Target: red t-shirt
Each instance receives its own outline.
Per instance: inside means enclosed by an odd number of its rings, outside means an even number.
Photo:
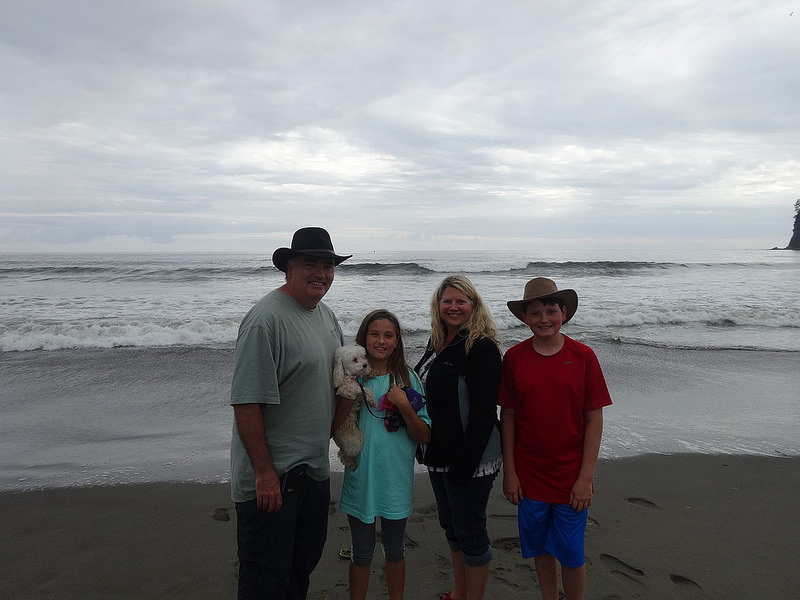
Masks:
[[[531,337],[509,349],[503,359],[498,405],[514,410],[514,425],[515,431],[514,460],[524,497],[537,501],[566,504],[581,468],[585,428],[585,413],[612,404],[600,364],[591,348],[566,336],[565,343],[559,352],[551,356],[544,356],[534,351]]]

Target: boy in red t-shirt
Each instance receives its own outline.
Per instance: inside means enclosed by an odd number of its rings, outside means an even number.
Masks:
[[[577,293],[570,289],[559,290],[553,280],[538,277],[525,284],[523,300],[507,302],[509,310],[531,329],[533,336],[509,349],[503,359],[499,398],[503,451],[504,496],[518,507],[518,525],[523,558],[533,558],[544,600],[556,600],[558,596],[558,566],[560,562],[563,589],[568,600],[583,600],[586,584],[586,572],[583,542],[602,433],[602,408],[612,403],[599,362],[591,348],[560,333],[561,326],[573,316],[578,306]]]

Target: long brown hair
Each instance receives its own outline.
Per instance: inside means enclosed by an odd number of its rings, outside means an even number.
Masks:
[[[431,299],[431,344],[438,354],[444,347],[447,336],[447,327],[440,315],[439,305],[446,289],[452,287],[464,294],[473,303],[473,312],[470,319],[462,328],[468,332],[465,347],[468,353],[476,340],[482,337],[490,339],[499,347],[499,341],[494,323],[488,310],[473,284],[467,277],[460,275],[451,275],[444,278],[435,291]]]
[[[388,359],[388,370],[392,381],[399,385],[407,387],[411,385],[408,373],[409,367],[406,362],[401,329],[398,318],[392,313],[384,309],[379,309],[371,312],[365,316],[360,325],[355,338],[356,343],[362,346],[366,347],[366,339],[369,326],[373,321],[384,319],[390,321],[394,326],[397,339],[397,344],[393,352]]]

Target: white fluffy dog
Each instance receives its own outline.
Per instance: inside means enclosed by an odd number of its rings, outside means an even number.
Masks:
[[[345,467],[356,469],[359,462],[359,455],[363,446],[363,434],[358,426],[358,421],[362,398],[375,407],[372,391],[361,388],[357,380],[357,376],[367,377],[371,372],[365,349],[358,345],[338,347],[334,356],[333,382],[337,397],[352,400],[352,408],[348,413],[339,428],[334,432],[333,439],[339,449],[338,456]]]

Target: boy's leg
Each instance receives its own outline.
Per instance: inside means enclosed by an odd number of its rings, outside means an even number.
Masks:
[[[570,505],[553,505],[554,521],[553,534],[550,542],[553,552],[561,566],[561,578],[564,591],[567,600],[583,600],[585,594],[586,580],[586,572],[584,550],[584,541],[588,510],[576,512]]]
[[[541,555],[533,558],[536,571],[543,600],[558,600],[559,596],[558,589],[558,561],[551,555]]]
[[[569,568],[562,565],[561,572],[562,581],[565,595],[567,600],[584,600],[586,584],[586,567],[585,564],[577,568]]]

